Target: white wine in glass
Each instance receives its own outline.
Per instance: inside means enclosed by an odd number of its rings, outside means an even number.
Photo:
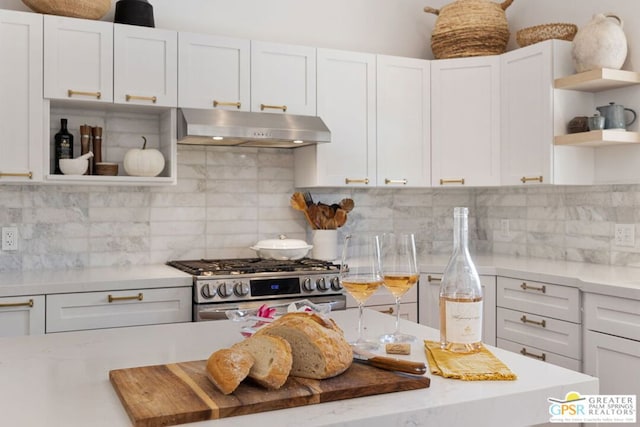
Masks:
[[[395,332],[380,336],[380,341],[384,343],[403,343],[415,341],[416,337],[412,335],[401,333],[399,328],[400,312],[400,300],[418,281],[419,276],[417,266],[415,243],[415,238],[413,234],[409,233],[402,233],[400,234],[386,234],[383,236],[382,249],[382,265],[384,286],[391,292],[395,299]]]
[[[375,235],[356,235],[350,234],[345,237],[340,269],[340,280],[343,287],[357,302],[359,311],[358,324],[358,337],[356,341],[349,343],[354,347],[361,350],[373,351],[379,348],[378,342],[366,340],[363,336],[363,312],[364,304],[376,291],[383,283],[381,267],[381,257],[379,237]]]

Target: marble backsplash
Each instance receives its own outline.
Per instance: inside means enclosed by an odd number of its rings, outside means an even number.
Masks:
[[[289,237],[311,240],[310,232],[301,213],[288,206],[293,189],[293,151],[284,149],[178,146],[178,182],[177,186],[137,187],[59,185],[0,185],[0,226],[18,226],[19,251],[0,251],[0,271],[159,263],[170,259],[248,257],[256,255],[249,247],[259,240],[285,234]],[[452,208],[467,205],[470,209],[470,238],[473,251],[618,265],[640,265],[640,244],[623,248],[613,244],[614,225],[618,223],[640,225],[640,185],[617,186],[561,187],[541,186],[486,188],[370,189],[315,189],[310,192],[316,200],[331,203],[346,197],[354,198],[355,208],[340,233],[365,230],[377,232],[407,230],[416,232],[420,252],[426,254],[451,252]]]

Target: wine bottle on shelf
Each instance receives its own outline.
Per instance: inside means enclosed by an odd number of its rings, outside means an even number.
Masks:
[[[483,295],[480,279],[468,249],[468,208],[464,207],[454,207],[453,253],[444,271],[441,281],[439,297],[440,301],[440,339],[442,348],[457,353],[471,353],[479,351],[482,347],[483,303]]]
[[[62,174],[59,165],[60,159],[70,159],[74,157],[73,148],[73,136],[67,129],[67,118],[61,118],[61,127],[58,133],[55,134],[54,139],[55,163],[54,174]]]

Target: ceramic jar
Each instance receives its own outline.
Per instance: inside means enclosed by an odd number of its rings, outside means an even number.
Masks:
[[[591,21],[579,29],[573,41],[572,52],[572,57],[574,66],[577,72],[582,72],[600,68],[620,69],[624,63],[627,55],[627,42],[625,34],[623,30],[623,20],[614,14],[596,14]]]

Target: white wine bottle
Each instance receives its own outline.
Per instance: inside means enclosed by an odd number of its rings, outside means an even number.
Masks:
[[[468,249],[468,208],[464,207],[454,207],[453,252],[442,276],[439,296],[440,302],[440,339],[442,348],[456,353],[470,353],[479,351],[482,346],[483,304],[483,297],[480,279]]]

